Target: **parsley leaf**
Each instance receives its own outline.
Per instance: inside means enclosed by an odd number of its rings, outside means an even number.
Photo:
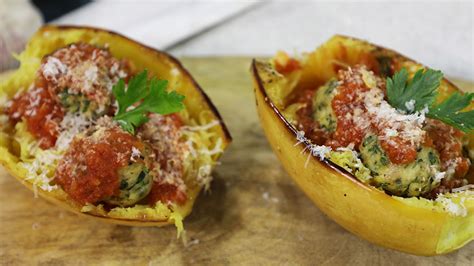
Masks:
[[[437,119],[447,124],[457,128],[463,131],[468,133],[474,129],[474,110],[463,112],[459,112],[463,109],[470,105],[474,97],[474,93],[466,93],[463,95],[457,92],[455,92],[447,99],[440,104],[431,106],[427,115],[428,117],[432,118]]]
[[[393,75],[393,79],[388,77],[386,81],[387,95],[390,104],[397,109],[409,113],[413,113],[420,110],[433,103],[437,95],[437,89],[443,76],[442,72],[430,69],[424,71],[421,69],[416,72],[412,80],[408,82],[408,71],[404,68]],[[414,108],[409,108],[406,103],[414,100]]]
[[[177,112],[184,108],[183,102],[184,96],[179,94],[174,91],[170,92],[165,91],[168,84],[167,80],[159,80],[154,77],[150,80],[147,79],[148,72],[145,70],[129,80],[128,88],[122,78],[117,84],[113,86],[112,91],[118,103],[118,111],[114,118],[121,126],[124,130],[135,135],[135,129],[145,123],[149,120],[148,113],[156,113],[164,115]]]
[[[443,72],[430,69],[425,71],[418,70],[411,81],[408,81],[408,72],[404,67],[391,78],[387,78],[386,82],[387,96],[389,103],[398,110],[408,114],[416,112],[428,107],[427,117],[439,120],[467,133],[471,132],[474,128],[474,110],[463,112],[460,112],[471,104],[474,98],[474,93],[469,93],[461,94],[457,92],[453,93],[449,98],[439,104],[435,104],[438,88],[443,77]]]

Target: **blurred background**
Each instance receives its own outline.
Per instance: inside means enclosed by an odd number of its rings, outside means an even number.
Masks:
[[[25,42],[42,23],[85,25],[100,27],[116,31],[154,47],[165,50],[177,56],[266,56],[274,54],[278,50],[285,50],[294,53],[312,50],[334,34],[342,34],[365,39],[380,45],[394,49],[433,68],[442,70],[446,75],[474,81],[474,1],[217,1],[107,0],[94,1],[84,0],[68,1],[54,0],[0,0],[0,71],[16,66],[10,53],[21,51]]]

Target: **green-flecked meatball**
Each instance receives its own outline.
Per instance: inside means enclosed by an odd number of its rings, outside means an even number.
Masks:
[[[59,98],[62,106],[69,112],[74,113],[79,112],[83,113],[87,117],[99,117],[105,114],[109,106],[101,106],[95,102],[90,100],[85,96],[81,94],[73,94],[69,93],[67,89],[66,89],[59,94]]]
[[[150,193],[153,183],[153,176],[150,172],[149,168],[150,162],[150,149],[146,144],[142,151],[136,151],[137,153],[130,158],[128,165],[123,167],[118,170],[119,182],[119,194],[106,200],[110,204],[122,206],[130,206],[135,204],[144,198]]]
[[[329,81],[324,85],[318,88],[313,98],[313,119],[318,122],[320,126],[324,129],[329,132],[334,132],[336,128],[336,116],[332,108],[331,104],[334,97],[337,91],[338,81],[333,79]]]
[[[440,173],[440,161],[438,153],[434,149],[427,147],[421,147],[417,153],[416,160],[408,164],[395,164],[391,163],[387,155],[383,150],[377,136],[373,135],[367,135],[364,139],[360,146],[360,152],[361,158],[365,166],[369,168],[372,176],[371,184],[387,191],[394,195],[401,196],[419,196],[429,191],[439,185],[439,179],[435,176]]]
[[[138,163],[133,163],[120,169],[119,170],[119,179],[120,177],[119,186],[120,191],[119,195],[109,198],[107,202],[114,205],[124,206],[128,206],[133,205],[148,195],[152,187],[153,179],[149,172],[148,168],[144,164],[136,162]]]

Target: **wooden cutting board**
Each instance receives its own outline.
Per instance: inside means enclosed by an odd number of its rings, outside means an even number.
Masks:
[[[176,237],[176,229],[172,226],[164,228],[135,228],[108,224],[71,214],[38,198],[2,170],[0,170],[0,264],[11,265],[27,264],[56,265],[92,265],[97,264],[118,265],[233,264],[244,264],[259,265],[263,264],[334,265],[342,264],[361,265],[447,265],[474,265],[474,242],[449,255],[434,257],[418,257],[378,247],[349,233],[321,213],[286,174],[269,147],[258,121],[249,73],[250,58],[188,58],[182,60],[219,109],[234,138],[234,142],[221,159],[222,163],[215,171],[210,193],[201,195],[197,200],[193,213],[184,221],[187,234],[191,239],[191,245],[186,247]],[[462,87],[473,89],[474,83],[463,82]]]

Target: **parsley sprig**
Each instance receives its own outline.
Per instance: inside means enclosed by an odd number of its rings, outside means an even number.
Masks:
[[[124,80],[120,79],[118,83],[112,87],[112,91],[118,103],[118,111],[114,118],[121,126],[124,130],[135,135],[135,129],[145,123],[149,120],[148,113],[156,113],[164,115],[178,112],[184,108],[183,102],[184,96],[174,91],[168,93],[166,89],[168,82],[165,80],[159,80],[154,77],[149,81],[147,70],[144,70],[129,81],[128,86],[126,86]]]
[[[417,71],[411,81],[408,81],[408,71],[404,68],[395,73],[393,77],[386,80],[387,97],[390,104],[397,109],[408,114],[416,112],[428,107],[427,117],[439,120],[469,134],[474,128],[474,110],[462,112],[460,112],[471,104],[474,98],[474,93],[467,93],[461,94],[457,92],[453,93],[449,98],[439,104],[435,104],[435,100],[437,96],[438,90],[443,74],[441,71],[429,69],[425,71],[421,69]]]

